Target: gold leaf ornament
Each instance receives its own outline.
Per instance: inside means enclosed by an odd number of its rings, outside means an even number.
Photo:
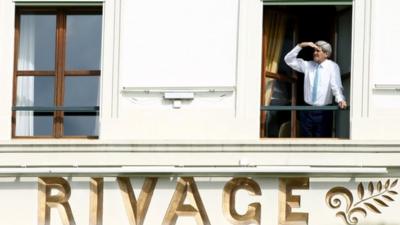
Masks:
[[[382,188],[382,183],[380,180],[377,184],[377,191],[380,192],[381,192]]]
[[[380,214],[382,213],[380,207],[389,207],[388,203],[394,201],[393,197],[397,195],[398,191],[391,190],[396,187],[398,183],[397,179],[392,182],[389,178],[384,184],[380,181],[377,182],[375,186],[373,182],[369,182],[367,187],[369,195],[366,195],[363,183],[361,181],[357,187],[357,194],[359,201],[357,202],[353,202],[353,195],[347,188],[343,187],[335,187],[329,190],[326,195],[326,201],[329,206],[333,209],[337,209],[339,210],[336,214],[337,217],[342,218],[347,225],[356,225],[359,221],[359,217],[367,217],[367,210],[373,213]],[[343,209],[342,205],[347,206]]]
[[[385,184],[385,189],[388,189],[390,184],[390,179],[388,179]]]
[[[369,193],[371,196],[374,192],[374,186],[372,182],[369,182],[368,187]]]
[[[358,186],[357,190],[358,194],[358,196],[360,200],[363,199],[364,195],[364,188],[362,183],[361,182]]]
[[[381,196],[387,200],[392,201],[394,201],[394,199],[387,195],[383,195]]]
[[[381,212],[378,208],[371,204],[366,202],[364,202],[364,204],[366,207],[366,208],[375,213],[379,213],[380,214]]]
[[[386,207],[388,207],[388,205],[383,201],[377,198],[372,199],[381,206]]]
[[[390,188],[394,188],[397,184],[398,183],[398,179],[396,179],[390,186]]]

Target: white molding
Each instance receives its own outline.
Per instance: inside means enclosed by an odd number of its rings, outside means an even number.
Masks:
[[[255,137],[259,137],[260,104],[261,88],[261,72],[262,50],[262,37],[263,3],[259,0],[240,0],[239,8],[238,43],[237,68],[237,87],[235,111],[236,118],[249,119],[249,123],[253,124],[254,133],[252,135]]]
[[[374,84],[374,88],[372,89],[377,90],[391,90],[400,91],[400,84]]]
[[[113,62],[112,60],[113,65],[112,78],[111,105],[108,105],[108,107],[111,107],[111,118],[119,118],[119,109],[120,95],[119,91],[120,81],[120,58],[121,36],[121,28],[122,10],[121,12],[122,6],[122,0],[115,0],[114,7],[114,15],[113,19],[114,23],[114,28],[113,33],[114,31],[113,48]]]
[[[16,2],[21,3],[27,2],[32,3],[46,3],[50,2],[59,3],[76,2],[86,3],[87,1],[88,3],[99,2],[97,3],[105,2],[105,0],[13,0],[13,2],[18,3]]]
[[[213,167],[217,166],[224,167],[253,166],[300,166],[323,167],[386,167],[390,169],[400,169],[400,140],[362,141],[331,139],[286,139],[240,140],[220,141],[202,140],[141,140],[110,141],[102,140],[77,140],[73,139],[55,140],[13,140],[0,142],[0,167],[77,167],[98,167],[121,166],[206,166]],[[365,130],[369,128],[360,127]]]
[[[289,1],[268,1],[264,0],[263,3],[265,5],[336,5],[334,6],[341,5],[352,5],[352,3],[350,0],[349,2],[333,1],[328,2],[320,1],[312,2],[314,1],[299,1],[295,2]]]
[[[59,4],[68,3],[102,3],[106,1],[107,0],[13,0],[13,2],[17,4],[28,3],[61,3]]]
[[[363,77],[362,82],[363,80],[363,90],[362,94],[363,98],[363,117],[370,117],[371,107],[372,107],[371,100],[372,91],[371,84],[371,75],[372,67],[371,63],[373,59],[372,58],[372,49],[371,51],[372,45],[372,20],[373,22],[372,14],[373,0],[366,0],[365,2],[366,8],[365,8],[364,31],[364,47],[365,51],[363,64],[365,69],[364,70]]]
[[[102,6],[103,4],[106,0],[63,0],[59,1],[55,0],[13,0],[14,4],[18,6]]]
[[[0,68],[0,85],[1,83],[0,92],[1,99],[0,104],[0,140],[6,140],[10,139],[11,135],[11,119],[12,113],[11,109],[12,105],[13,83],[14,55],[14,43],[15,4],[10,0],[0,0]]]
[[[210,87],[122,87],[121,93],[163,93],[163,94],[172,92],[177,93],[185,93],[189,92],[194,93],[205,93],[224,92],[234,92],[236,87],[232,86],[227,86],[225,87],[221,86],[217,86],[213,87],[209,86]]]
[[[266,166],[244,167],[240,166],[234,167],[187,167],[165,166],[124,166],[120,167],[40,167],[32,168],[22,167],[18,168],[10,167],[6,167],[0,168],[0,176],[13,176],[17,175],[30,176],[38,176],[42,174],[55,176],[67,174],[77,176],[97,175],[100,174],[103,176],[109,176],[125,174],[144,175],[181,175],[212,176],[224,176],[253,175],[280,174],[299,174],[328,175],[333,174],[337,175],[362,174],[387,174],[388,170],[383,167],[322,167],[300,166]]]
[[[101,101],[100,108],[100,115],[103,121],[118,116],[119,86],[119,56],[120,44],[119,40],[120,32],[120,6],[121,0],[112,0],[110,1],[105,1],[103,8],[103,38],[102,61],[101,88],[100,97]],[[102,131],[103,127],[100,125],[100,137],[102,137]]]
[[[350,113],[350,119],[351,123],[350,130],[350,138],[352,139],[364,135],[359,133],[361,130],[356,128],[357,124],[352,122],[353,121],[369,117],[370,103],[370,96],[372,92],[370,75],[371,73],[371,31],[372,13],[371,9],[372,5],[372,0],[354,0],[353,8],[352,39],[352,59],[351,66],[352,64],[351,77],[351,97],[350,102],[351,106]]]

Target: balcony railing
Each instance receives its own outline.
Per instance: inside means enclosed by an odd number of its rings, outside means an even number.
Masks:
[[[271,111],[290,111],[291,113],[290,119],[285,123],[290,123],[290,132],[289,130],[290,136],[288,137],[297,137],[299,132],[298,129],[298,123],[293,123],[293,121],[297,121],[296,111],[301,111],[333,111],[334,114],[333,118],[337,117],[335,115],[338,112],[342,112],[347,111],[351,108],[349,106],[345,109],[341,109],[338,105],[322,106],[313,106],[291,105],[269,105],[267,106],[261,106],[260,109],[262,112]],[[283,123],[281,125],[280,123],[279,133],[278,137],[282,137],[279,135],[283,132],[281,131]],[[265,123],[265,129],[261,129],[265,131],[268,130],[268,124]],[[264,135],[262,133],[261,137],[268,137],[265,132]],[[286,126],[287,130],[288,126]],[[287,137],[289,136],[285,136],[283,137]]]
[[[47,107],[35,106],[13,106],[11,111],[25,111],[44,112],[54,112],[59,111],[66,112],[79,113],[77,112],[86,113],[95,113],[99,111],[99,106],[51,106]]]
[[[263,111],[313,111],[317,110],[332,111],[347,110],[350,108],[348,107],[345,109],[340,109],[337,105],[333,106],[285,106],[271,105],[269,106],[262,106],[261,109]]]

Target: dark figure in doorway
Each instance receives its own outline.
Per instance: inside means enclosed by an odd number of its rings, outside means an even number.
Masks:
[[[316,43],[310,42],[303,42],[299,44],[288,53],[285,57],[285,62],[293,69],[304,74],[304,100],[307,105],[314,106],[324,106],[332,104],[333,96],[341,109],[345,109],[347,106],[343,92],[339,66],[329,58],[332,52],[332,49],[330,44],[324,41],[317,41]],[[327,111],[318,110],[314,111],[300,111],[300,132],[302,137],[332,137],[332,125],[333,115],[332,111]],[[313,57],[313,61],[307,61],[296,57],[304,47],[310,47],[314,49]]]

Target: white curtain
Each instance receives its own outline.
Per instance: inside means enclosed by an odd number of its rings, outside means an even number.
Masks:
[[[20,42],[19,51],[18,66],[18,70],[34,70],[35,52],[35,15],[26,15],[21,17],[20,30]],[[18,77],[17,84],[17,93],[16,106],[34,106],[34,76],[24,76],[22,77]],[[34,115],[33,111],[16,111],[16,136],[34,136]]]

